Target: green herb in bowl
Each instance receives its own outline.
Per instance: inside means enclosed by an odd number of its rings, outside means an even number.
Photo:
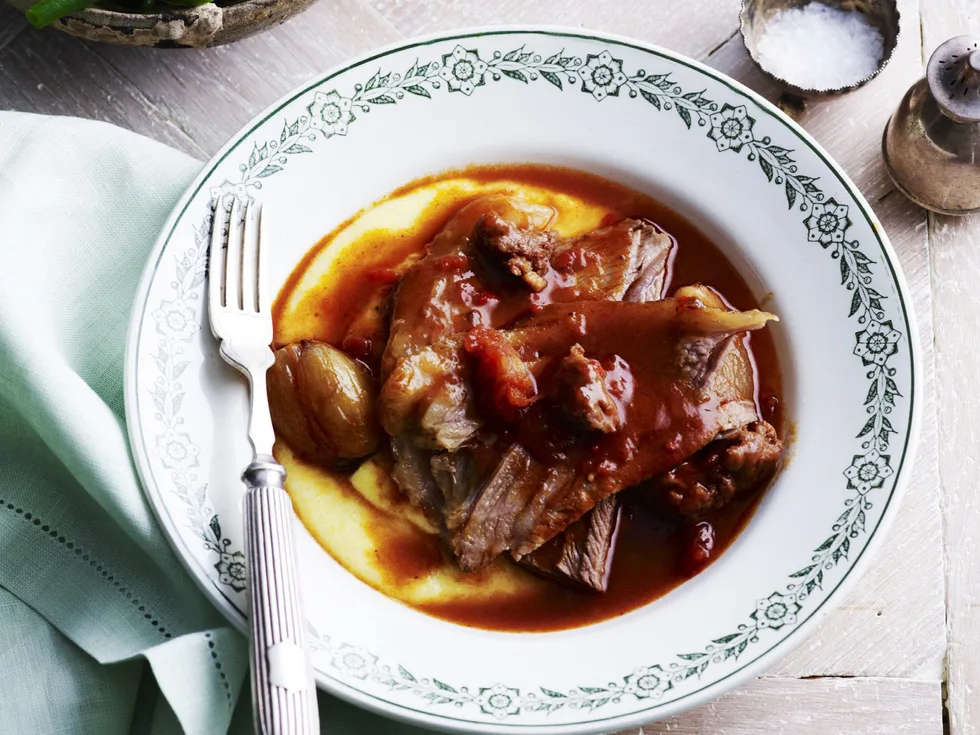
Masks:
[[[67,15],[91,7],[96,4],[97,0],[40,0],[26,10],[26,15],[31,24],[37,28],[42,28]],[[159,10],[160,3],[150,0],[120,0],[110,9],[133,13],[147,13]],[[168,5],[180,7],[192,7],[205,4],[209,0],[169,0]]]
[[[89,41],[131,46],[166,48],[203,48],[230,43],[275,26],[308,8],[315,0],[1,0],[24,12],[31,23],[38,28],[48,27]]]

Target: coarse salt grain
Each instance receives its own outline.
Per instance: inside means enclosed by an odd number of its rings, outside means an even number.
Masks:
[[[804,89],[829,90],[850,86],[868,77],[876,71],[883,55],[883,37],[861,12],[846,12],[816,1],[801,8],[787,9],[777,14],[767,23],[757,47],[758,61],[771,74]]]

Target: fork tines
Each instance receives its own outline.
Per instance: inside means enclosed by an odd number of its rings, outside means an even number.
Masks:
[[[222,311],[237,311],[247,313],[257,313],[266,308],[259,278],[261,204],[250,198],[243,208],[238,196],[226,195],[215,199],[213,207],[213,219],[209,249],[209,307],[212,314]]]

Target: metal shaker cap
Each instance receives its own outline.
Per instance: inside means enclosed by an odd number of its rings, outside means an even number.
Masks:
[[[927,77],[929,88],[943,112],[957,122],[971,124],[980,123],[980,38],[968,34],[950,39],[937,48],[929,60],[927,68]]]

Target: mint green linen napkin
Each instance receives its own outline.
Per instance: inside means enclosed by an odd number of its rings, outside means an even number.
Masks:
[[[129,453],[123,409],[123,359],[127,319],[147,253],[174,202],[201,164],[141,137],[94,122],[0,112],[0,586],[8,593],[0,601],[6,651],[14,660],[3,666],[0,693],[0,733],[117,732],[116,723],[131,721],[143,664],[118,664],[141,657],[149,663],[155,681],[185,733],[225,733],[247,671],[245,642],[204,599],[167,545],[139,487]],[[92,693],[65,689],[89,687],[104,695],[99,701],[83,697]],[[27,681],[43,682],[40,691],[19,685]],[[91,663],[117,664],[96,673]],[[33,614],[48,626],[28,622]],[[77,648],[66,649],[62,636]],[[22,641],[22,657],[13,641]]]
[[[147,256],[171,208],[202,164],[169,148],[112,126],[83,120],[0,112],[0,733],[78,733],[154,735],[248,733],[252,728],[247,682],[247,645],[200,593],[167,544],[140,489],[129,452],[124,416],[123,363],[126,330],[135,291]],[[320,695],[322,731],[337,735],[411,735],[423,730],[378,718],[333,698]]]

